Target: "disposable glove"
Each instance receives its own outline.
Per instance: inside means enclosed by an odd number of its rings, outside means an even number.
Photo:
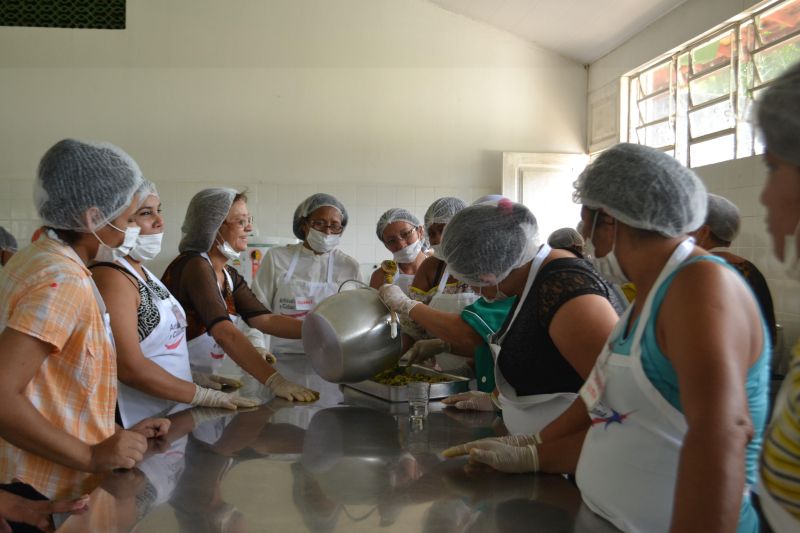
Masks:
[[[524,446],[541,444],[542,441],[538,433],[534,435],[508,435],[500,437],[494,437],[486,438],[454,446],[443,451],[442,454],[446,457],[450,458],[469,454],[470,449],[478,443],[494,442],[515,447],[524,447]]]
[[[221,390],[223,386],[229,386],[237,389],[243,386],[242,382],[238,380],[208,373],[192,372],[192,376],[194,383],[203,387],[217,390]]]
[[[490,393],[475,391],[468,391],[446,397],[441,401],[446,405],[451,405],[458,409],[465,410],[492,411],[496,411],[501,409],[500,405],[494,395]]]
[[[277,362],[276,356],[270,352],[265,348],[254,346],[256,350],[265,360],[268,364],[273,365]]]
[[[318,392],[307,388],[289,381],[276,372],[268,378],[264,384],[277,396],[292,401],[296,400],[304,402],[309,402],[317,400],[320,397]]]
[[[379,289],[379,295],[382,300],[390,310],[404,314],[408,314],[413,307],[421,303],[410,298],[396,285],[383,284]]]
[[[461,445],[469,452],[470,463],[482,463],[502,472],[513,473],[535,472],[539,471],[538,451],[536,445],[515,446],[492,439],[484,439]],[[442,452],[447,458],[462,454],[451,452],[455,447]]]
[[[196,385],[196,389],[194,397],[191,404],[197,406],[219,408],[234,410],[240,407],[245,408],[255,407],[260,405],[260,401],[250,398],[245,398],[229,393],[202,387]]]
[[[439,338],[433,339],[425,339],[417,341],[406,353],[404,353],[401,359],[407,359],[409,365],[414,364],[419,364],[434,358],[437,354],[450,351],[450,345]]]

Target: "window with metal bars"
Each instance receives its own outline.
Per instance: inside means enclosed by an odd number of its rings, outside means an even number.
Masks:
[[[627,86],[627,121],[621,136],[629,141],[658,148],[672,155],[690,168],[762,153],[763,148],[750,121],[750,108],[760,92],[792,64],[800,60],[800,0],[772,0],[761,4],[743,14],[735,21],[687,44],[674,52],[658,58],[624,77],[623,81]]]

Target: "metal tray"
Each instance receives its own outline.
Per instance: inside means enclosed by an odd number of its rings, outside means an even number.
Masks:
[[[436,371],[422,366],[414,365],[411,368],[411,374],[419,374],[431,376],[443,376],[448,378],[448,381],[437,383],[431,383],[430,392],[430,399],[432,400],[444,398],[450,395],[469,390],[470,379],[465,377],[458,376]],[[383,384],[372,380],[366,380],[361,382],[343,385],[390,402],[407,402],[406,386],[395,386]]]

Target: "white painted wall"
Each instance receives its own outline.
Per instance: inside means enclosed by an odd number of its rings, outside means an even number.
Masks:
[[[774,301],[778,322],[783,325],[788,350],[800,334],[800,285],[788,279],[775,260],[764,220],[765,212],[758,199],[766,176],[766,171],[760,157],[751,157],[694,169],[703,179],[710,191],[728,197],[740,208],[742,216],[742,229],[731,250],[753,261],[767,278]],[[757,4],[754,0],[689,0],[589,67],[589,116],[593,115],[593,101],[608,105],[610,95],[618,99],[618,85],[620,76],[720,24]],[[598,124],[597,131],[604,131],[603,124]]]
[[[384,209],[400,205],[421,214],[436,197],[450,193],[470,200],[501,189],[502,151],[577,152],[584,151],[586,71],[580,65],[503,32],[446,11],[422,0],[239,0],[230,3],[211,0],[138,0],[129,3],[126,31],[0,28],[0,222],[25,241],[38,224],[31,202],[31,186],[38,158],[53,142],[65,137],[108,140],[127,149],[161,190],[168,223],[164,258],[153,265],[158,273],[176,250],[180,223],[190,196],[202,187],[222,184],[251,190],[251,209],[263,234],[290,236],[291,213],[303,197],[322,190],[340,196],[351,211],[352,222],[343,240],[344,249],[366,263],[388,256],[374,235],[374,224]]]

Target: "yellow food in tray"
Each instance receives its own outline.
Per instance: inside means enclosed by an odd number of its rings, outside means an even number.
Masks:
[[[433,376],[420,373],[412,373],[412,368],[396,367],[381,372],[375,375],[372,380],[379,383],[392,386],[403,386],[412,381],[422,381],[430,383],[438,383],[450,381],[446,376]]]

